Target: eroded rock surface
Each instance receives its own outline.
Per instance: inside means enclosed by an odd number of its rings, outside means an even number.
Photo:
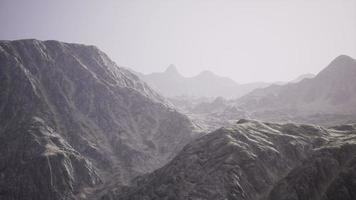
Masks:
[[[96,47],[52,41],[21,40],[19,41],[0,41],[0,199],[65,199],[84,198],[100,185],[115,179],[115,183],[124,184],[137,175],[149,172],[165,164],[189,141],[193,138],[192,131],[193,127],[189,119],[176,111],[159,95],[152,90],[136,76],[126,70],[119,67]]]
[[[256,121],[241,120],[236,124],[227,128],[221,128],[188,144],[170,163],[150,174],[136,179],[135,186],[128,188],[121,188],[117,196],[111,196],[112,199],[128,199],[132,200],[139,199],[202,199],[221,200],[225,199],[236,200],[288,199],[292,200],[321,199],[344,199],[348,200],[355,199],[356,161],[356,131],[355,126],[351,125],[336,127],[328,129],[317,126],[307,125],[264,123]]]

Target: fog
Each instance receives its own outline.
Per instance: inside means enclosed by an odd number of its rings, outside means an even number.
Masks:
[[[96,45],[109,55],[118,65],[125,66],[144,73],[163,71],[170,63],[175,64],[180,72],[186,76],[192,76],[203,70],[210,70],[220,75],[228,76],[241,83],[257,81],[286,81],[295,78],[298,74],[311,73],[316,73],[326,66],[332,59],[341,54],[345,54],[356,57],[356,0],[294,0],[272,0],[268,1],[256,0],[228,0],[220,1],[216,0],[174,1],[161,0],[141,1],[132,0],[122,1],[64,1],[32,0],[34,1],[1,0],[0,5],[0,39],[4,40],[29,38],[33,38],[45,40],[52,39],[68,42],[91,44]]]

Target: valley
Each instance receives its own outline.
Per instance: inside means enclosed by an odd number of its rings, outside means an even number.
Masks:
[[[168,95],[161,89],[156,93],[152,77],[159,76],[159,80],[169,81],[175,76],[179,76],[177,69],[171,67],[163,74],[151,75],[152,80],[147,82],[139,75],[119,66],[97,47],[56,41],[27,40],[0,41],[0,199],[17,200],[25,199],[34,200],[67,200],[88,199],[92,200],[137,199],[207,199],[256,200],[279,199],[303,200],[310,199],[335,200],[339,199],[350,200],[355,199],[356,159],[356,81],[356,61],[351,57],[342,55],[336,58],[317,75],[283,84],[274,84],[253,89],[249,92],[233,87],[228,90],[232,98],[207,95],[190,91],[197,96],[182,95],[174,96]],[[213,82],[214,74],[209,72],[196,82],[198,86]],[[224,91],[227,84],[215,84],[217,91]],[[171,92],[176,85],[164,84]],[[216,78],[216,82],[227,79]],[[182,81],[189,85],[193,83]]]

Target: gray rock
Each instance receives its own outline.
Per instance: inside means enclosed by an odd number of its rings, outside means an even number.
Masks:
[[[111,196],[112,199],[132,200],[145,199],[181,199],[242,200],[283,199],[303,200],[308,199],[355,199],[356,159],[356,130],[354,125],[352,130],[327,129],[317,126],[308,125],[267,123],[245,120],[241,120],[231,127],[219,129],[188,144],[170,163],[150,174],[136,179],[135,185],[117,192],[117,196]]]
[[[96,47],[52,41],[22,40],[18,41],[0,41],[0,199],[64,199],[85,198],[103,185],[110,184],[110,180],[115,180],[115,184],[126,184],[135,176],[152,171],[165,164],[189,141],[195,136],[192,134],[193,126],[188,118],[174,110],[168,103],[135,75],[118,66]]]
[[[356,60],[346,55],[341,55],[334,59],[328,66],[318,73],[315,77],[304,79],[298,82],[293,82],[283,85],[273,85],[265,88],[257,89],[242,97],[237,99],[235,103],[249,113],[249,118],[268,121],[285,122],[311,123],[325,126],[329,126],[346,123],[356,123],[356,64]]]

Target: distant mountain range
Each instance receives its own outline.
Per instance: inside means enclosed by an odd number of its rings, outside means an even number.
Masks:
[[[209,130],[213,130],[221,126],[226,126],[227,122],[235,120],[239,118],[246,118],[279,122],[289,122],[310,123],[328,126],[343,123],[356,123],[356,60],[348,56],[342,55],[336,58],[316,76],[312,74],[306,74],[301,76],[296,79],[284,84],[274,84],[264,88],[259,88],[239,98],[227,100],[211,99],[196,99],[178,98],[170,99],[181,111],[191,117],[200,127],[208,127]],[[234,115],[225,111],[233,111]]]
[[[327,123],[346,123],[345,119],[356,120],[356,61],[348,56],[339,56],[315,77],[308,76],[284,85],[274,85],[261,89],[257,89],[240,98],[227,100],[220,96],[209,103],[210,98],[198,97],[189,107],[184,104],[193,98],[173,99],[174,105],[182,105],[189,112],[188,117],[181,113],[140,78],[129,71],[116,65],[107,55],[94,46],[28,39],[15,41],[0,41],[0,200],[69,200],[90,199],[94,200],[191,199],[268,200],[291,199],[354,200],[356,196],[355,188],[356,148],[356,125],[349,124],[326,128],[315,125],[283,124],[242,119],[238,118],[252,118],[275,121],[302,122],[321,124],[320,118]],[[242,86],[231,80],[206,71],[194,77],[186,78],[180,75],[174,66],[170,66],[165,72],[139,76],[156,84],[167,93],[174,95],[228,96],[227,92],[252,90],[251,86]],[[215,130],[209,133],[200,130]]]
[[[174,65],[170,65],[164,72],[157,73],[153,73],[146,75],[137,72],[135,73],[139,76],[153,88],[164,96],[169,97],[187,96],[190,97],[216,97],[221,96],[227,98],[235,98],[240,97],[257,88],[261,88],[270,85],[269,83],[259,82],[244,84],[239,84],[230,78],[217,75],[210,71],[204,71],[195,76],[191,77],[185,77],[180,74],[177,69]]]
[[[269,120],[274,118],[273,115],[281,115],[275,117],[280,118],[288,119],[288,116],[302,116],[322,114],[327,115],[331,114],[336,115],[356,115],[356,60],[346,55],[341,55],[336,58],[324,69],[313,78],[308,78],[295,83],[290,83],[283,85],[274,85],[261,89],[257,89],[250,93],[238,99],[237,104],[255,115],[255,117]]]
[[[153,88],[164,96],[170,98],[211,98],[222,97],[232,99],[241,97],[258,88],[264,88],[273,84],[278,85],[283,85],[289,83],[296,83],[304,79],[312,78],[316,75],[310,73],[301,75],[289,82],[283,82],[281,81],[272,83],[262,82],[255,82],[243,84],[239,84],[230,78],[226,77],[220,76],[210,71],[203,71],[197,75],[192,77],[185,77],[179,73],[178,69],[172,64],[163,72],[158,72],[149,74],[145,74],[129,69],[150,85]]]
[[[229,100],[219,97],[208,103],[203,99],[195,99],[198,103],[191,107],[183,105],[191,119],[217,127],[225,126],[189,143],[173,160],[163,167],[151,173],[135,178],[131,186],[125,187],[107,187],[103,199],[137,200],[144,199],[170,199],[175,200],[188,199],[275,200],[291,199],[296,200],[312,199],[331,200],[352,200],[356,198],[355,186],[356,166],[356,124],[347,124],[356,121],[356,61],[351,57],[343,55],[337,57],[324,69],[315,76],[307,75],[283,85],[273,85],[261,89],[257,89],[238,99]],[[240,116],[247,116],[254,119],[286,122],[290,123],[277,123],[243,119],[236,121],[240,111]],[[313,123],[326,125],[343,123],[347,125],[323,127],[317,125],[299,124],[300,122]],[[184,99],[175,100],[180,106]],[[227,111],[232,111],[236,115],[231,115]],[[233,121],[227,126],[227,121]]]

